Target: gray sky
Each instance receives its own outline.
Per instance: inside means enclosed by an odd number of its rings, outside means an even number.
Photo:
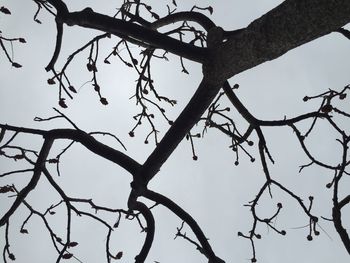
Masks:
[[[194,141],[199,161],[193,161],[189,142],[183,141],[150,184],[150,188],[171,198],[189,212],[203,228],[215,252],[227,262],[248,262],[251,257],[250,241],[237,237],[238,230],[246,233],[251,229],[252,218],[248,208],[243,206],[253,199],[265,180],[259,160],[252,164],[247,156],[241,154],[239,167],[234,165],[234,153],[229,149],[230,139],[211,129],[203,139]],[[338,34],[333,33],[289,52],[280,58],[244,72],[230,80],[231,84],[240,83],[238,95],[252,113],[262,119],[281,119],[285,116],[291,117],[317,108],[317,103],[303,103],[302,98],[306,95],[315,95],[329,89],[340,90],[349,83],[350,53],[350,42]],[[8,37],[24,37],[28,43],[24,45],[15,43],[13,47],[15,60],[24,66],[20,69],[13,69],[0,52],[1,87],[0,92],[0,122],[21,126],[35,127],[44,129],[70,127],[64,120],[41,123],[32,122],[35,116],[48,117],[55,114],[51,107],[57,107],[57,86],[48,86],[46,80],[52,76],[43,70],[51,57],[56,34],[53,19],[43,12],[39,17],[43,24],[39,25],[31,21],[36,5],[30,1],[2,0],[0,4],[12,9],[12,16],[0,16],[0,30]],[[118,136],[128,148],[127,153],[142,164],[154,147],[153,141],[146,145],[142,142],[149,131],[147,126],[137,129],[135,138],[129,138],[128,133],[134,124],[132,116],[138,112],[134,101],[128,99],[133,95],[136,76],[132,69],[125,68],[116,58],[111,65],[100,65],[98,76],[103,94],[110,102],[107,107],[101,105],[90,84],[82,85],[91,78],[85,70],[88,53],[84,52],[71,67],[69,72],[78,92],[73,101],[67,100],[68,108],[63,111],[84,131],[108,131]],[[284,207],[275,224],[276,228],[287,230],[287,235],[283,237],[261,225],[257,229],[263,237],[256,245],[258,262],[270,263],[281,262],[345,262],[349,257],[331,223],[321,220],[320,225],[325,231],[311,242],[307,241],[308,228],[299,228],[308,224],[308,219],[294,201],[277,189],[273,189],[273,199],[266,197],[258,207],[262,217],[272,214],[278,202],[283,202]],[[125,209],[131,177],[120,168],[90,153],[79,145],[74,145],[62,159],[61,177],[54,176],[67,194],[73,197],[93,198],[96,203]],[[301,151],[291,130],[286,128],[264,130],[271,153],[276,161],[275,165],[269,164],[272,176],[306,200],[310,194],[315,196],[315,215],[330,217],[331,192],[324,187],[333,176],[329,171],[313,168],[306,169],[302,174],[297,173],[300,165],[310,162]],[[161,206],[153,209],[156,222],[155,242],[146,262],[158,261],[162,263],[185,262],[207,262],[191,244],[181,239],[172,240],[182,221]],[[179,59],[170,56],[171,63],[155,63],[152,67],[156,86],[159,92],[177,100],[177,107],[167,109],[171,118],[175,119],[194,92],[201,79],[201,67],[185,60],[190,75],[182,74]],[[17,262],[55,262],[56,255],[41,221],[33,216],[27,227],[30,235],[21,235],[18,231],[29,212],[22,206],[11,219],[11,249],[17,258]],[[225,29],[235,29],[245,26],[283,1],[235,1],[221,1],[215,5],[209,1],[200,1],[200,6],[212,5],[214,9],[212,19]],[[74,217],[72,239],[80,244],[70,251],[84,263],[101,262],[105,259],[105,229],[100,225],[85,218]],[[123,220],[111,238],[111,251],[124,251],[124,256],[120,262],[131,262],[141,247],[144,237],[135,221]],[[311,136],[310,147],[319,158],[332,164],[339,162],[339,147],[331,130],[321,125],[319,131]],[[57,65],[62,65],[70,54],[97,33],[75,28],[66,28],[62,53]],[[47,207],[59,201],[59,197],[43,178],[35,191],[28,196],[28,202],[42,211]],[[65,211],[61,206],[56,215],[49,218],[51,224],[63,238],[65,226]],[[30,174],[21,174],[0,179],[0,185],[15,183],[22,188],[30,178]],[[102,0],[94,10],[112,14],[118,4]],[[19,162],[11,162],[0,159],[0,173],[26,166]],[[39,148],[41,138],[22,136],[15,142]],[[0,195],[1,212],[6,210],[14,199]],[[68,7],[78,10],[95,1],[75,1]],[[189,10],[197,1],[188,1],[184,4],[178,1],[179,10]],[[232,112],[238,127],[243,131],[246,126],[237,113]],[[101,57],[109,52],[115,41],[104,41],[106,46],[101,51]],[[157,124],[162,136],[168,127],[167,123],[160,118]],[[118,143],[108,138],[98,137],[106,143],[122,150]],[[52,156],[65,146],[68,142],[58,142]],[[349,208],[344,210],[344,223],[349,222]],[[3,227],[0,231],[0,245],[4,242]],[[350,124],[346,121],[343,128],[349,130]],[[201,132],[203,127],[199,126],[192,131]],[[256,148],[250,151],[257,158]],[[105,217],[113,223],[114,217]],[[187,234],[193,237],[190,230],[186,229]],[[342,188],[349,189],[349,182]],[[158,7],[166,13],[166,7]],[[139,53],[136,47],[132,52]]]

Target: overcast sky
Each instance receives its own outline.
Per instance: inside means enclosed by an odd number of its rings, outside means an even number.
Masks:
[[[259,160],[252,164],[248,157],[241,153],[239,166],[234,166],[235,154],[229,149],[230,139],[210,129],[203,139],[194,140],[198,161],[193,161],[189,142],[183,141],[150,184],[150,188],[171,198],[192,215],[203,229],[218,256],[229,262],[249,262],[252,254],[249,241],[237,236],[238,230],[247,233],[251,228],[252,219],[249,209],[243,206],[253,199],[264,182],[264,176]],[[231,79],[230,84],[239,83],[238,96],[256,117],[269,120],[295,116],[317,108],[317,103],[306,103],[301,100],[306,95],[315,95],[330,89],[340,90],[349,83],[350,53],[350,41],[339,34],[333,33],[289,52],[276,60],[262,64]],[[27,44],[13,43],[14,60],[24,66],[20,69],[12,68],[0,51],[0,123],[44,129],[70,127],[64,120],[40,123],[32,121],[35,116],[48,117],[55,114],[51,107],[57,107],[58,86],[49,86],[46,81],[51,75],[44,70],[52,55],[56,33],[54,19],[43,11],[38,15],[43,24],[34,23],[32,18],[36,10],[35,2],[27,0],[0,0],[0,6],[7,6],[12,12],[11,16],[0,15],[0,28],[4,37],[25,37]],[[91,78],[86,69],[88,51],[78,57],[69,70],[70,75],[78,92],[72,100],[67,100],[68,108],[62,111],[85,131],[106,131],[114,133],[126,146],[128,154],[142,164],[155,146],[152,140],[146,146],[143,142],[150,128],[145,124],[135,132],[136,138],[130,138],[128,134],[135,123],[132,116],[139,112],[134,100],[129,99],[134,93],[137,76],[133,69],[127,68],[114,57],[112,65],[100,63],[98,75],[102,94],[110,101],[108,106],[102,106],[90,83],[85,84]],[[275,228],[287,230],[287,235],[283,237],[262,225],[257,228],[263,238],[256,242],[257,258],[260,263],[346,262],[349,257],[331,223],[320,220],[321,234],[311,242],[306,240],[308,219],[294,201],[277,189],[273,189],[273,199],[263,197],[258,210],[262,218],[271,215],[279,201],[285,205],[275,224]],[[131,176],[119,167],[90,153],[79,145],[75,145],[62,157],[61,178],[56,176],[54,166],[52,171],[57,181],[71,197],[92,198],[97,204],[126,209]],[[331,191],[324,187],[332,178],[332,172],[312,167],[299,174],[299,166],[310,162],[301,150],[290,128],[264,129],[270,151],[276,162],[275,166],[269,163],[272,176],[306,200],[310,194],[315,196],[314,213],[319,216],[331,217]],[[175,108],[167,107],[170,118],[175,119],[195,91],[202,77],[200,65],[184,60],[190,75],[182,73],[179,59],[170,55],[171,62],[155,62],[152,66],[155,85],[160,93],[177,100],[178,104]],[[182,221],[160,206],[153,210],[156,222],[155,242],[146,262],[174,263],[179,262],[206,262],[205,258],[189,243],[179,238],[174,240],[176,229]],[[56,255],[44,226],[38,218],[33,217],[28,224],[29,235],[19,234],[20,226],[30,212],[21,206],[11,218],[10,233],[11,250],[17,257],[17,262],[55,262]],[[230,31],[243,27],[284,1],[243,1],[233,0],[215,4],[210,1],[178,1],[179,10],[188,10],[195,4],[202,7],[212,5],[215,11],[211,17],[216,24]],[[80,244],[70,251],[84,263],[104,262],[106,230],[99,224],[85,218],[73,217],[72,239]],[[131,262],[140,249],[144,238],[136,221],[122,220],[120,227],[114,231],[111,241],[111,250],[125,252],[121,262]],[[310,148],[320,159],[335,165],[340,161],[340,149],[332,130],[320,123],[317,133],[313,133],[309,142]],[[62,66],[68,55],[99,33],[72,27],[66,29],[58,65]],[[36,189],[28,197],[28,202],[41,211],[61,199],[43,178]],[[79,10],[87,6],[93,6],[94,10],[113,15],[120,1],[98,1],[76,1],[67,5],[72,10]],[[53,227],[64,237],[66,211],[61,206],[49,220]],[[0,185],[16,183],[19,189],[28,182],[31,174],[20,174],[0,179]],[[20,136],[15,143],[38,149],[42,140],[34,136]],[[28,166],[19,162],[7,161],[0,158],[0,173]],[[101,42],[100,56],[107,55],[118,38]],[[248,126],[234,110],[231,115],[242,132]],[[0,211],[6,211],[13,199],[2,195],[0,199]],[[162,137],[169,126],[159,115],[157,126]],[[121,151],[121,146],[115,141],[108,138],[97,138]],[[55,156],[69,142],[57,142],[51,156]],[[349,227],[350,212],[348,208],[344,210],[344,224]],[[4,228],[0,228],[0,244],[4,244]],[[155,4],[154,9],[166,13],[166,8]],[[248,150],[258,159],[255,146]],[[193,133],[202,131],[203,125],[194,128]],[[349,122],[344,122],[344,129],[350,130]],[[349,108],[346,99],[342,109]],[[138,48],[132,48],[133,53],[138,55]],[[344,185],[342,189],[349,189],[350,184]],[[186,233],[193,237],[188,227]],[[106,217],[112,222],[115,217]],[[119,54],[125,55],[125,50]]]

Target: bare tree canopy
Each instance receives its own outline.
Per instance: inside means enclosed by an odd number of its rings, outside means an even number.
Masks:
[[[134,245],[134,262],[159,262],[149,257],[156,241],[159,224],[157,210],[163,208],[180,222],[175,232],[175,237],[197,249],[204,263],[229,262],[212,243],[204,228],[192,213],[196,209],[177,201],[157,187],[157,183],[171,168],[161,168],[173,157],[184,138],[190,146],[193,161],[197,161],[201,151],[197,149],[198,139],[212,132],[217,140],[226,139],[233,157],[232,167],[240,166],[247,160],[247,167],[254,166],[258,179],[250,179],[249,200],[240,197],[238,202],[248,210],[250,221],[244,224],[249,228],[231,234],[243,244],[249,243],[250,254],[245,256],[253,263],[259,259],[259,243],[262,225],[273,233],[288,239],[284,224],[276,221],[289,209],[290,202],[296,204],[295,208],[308,223],[302,227],[304,238],[310,242],[323,231],[323,223],[331,224],[344,251],[350,254],[350,239],[347,230],[350,215],[346,209],[350,201],[349,184],[350,156],[348,152],[350,137],[349,84],[312,94],[305,88],[302,102],[310,105],[307,112],[301,112],[293,105],[294,116],[289,117],[274,104],[269,105],[281,118],[263,118],[246,103],[236,77],[251,72],[264,63],[285,57],[288,52],[330,35],[337,35],[350,44],[350,31],[345,27],[350,21],[350,0],[286,0],[241,28],[225,28],[212,18],[215,6],[194,5],[190,10],[184,10],[176,0],[153,4],[149,1],[129,0],[97,5],[59,0],[32,0],[19,3],[7,1],[0,8],[0,18],[4,25],[0,25],[1,67],[13,73],[2,73],[3,83],[14,85],[12,74],[19,74],[27,67],[34,76],[27,78],[44,78],[43,86],[50,86],[50,91],[35,91],[32,83],[22,80],[26,93],[12,96],[24,96],[33,104],[51,103],[52,96],[47,97],[45,92],[56,92],[59,103],[52,117],[34,117],[35,124],[12,123],[13,110],[3,105],[0,123],[0,225],[3,247],[2,257],[4,262],[21,258],[15,247],[17,233],[31,234],[31,222],[39,219],[43,230],[49,238],[50,244],[40,243],[40,250],[52,246],[56,262],[67,260],[86,262],[76,250],[85,240],[76,241],[76,225],[85,217],[104,229],[104,261],[111,262],[124,259],[127,252],[123,248],[115,252],[115,234],[128,222],[136,222],[142,241],[135,232],[121,239]],[[275,155],[288,155],[288,161],[298,160],[300,154],[307,161],[298,165],[299,173],[310,170],[314,173],[327,173],[327,184],[320,191],[329,191],[326,215],[316,209],[323,204],[314,197],[311,182],[302,185],[310,194],[306,196],[293,187],[276,171]],[[171,89],[178,89],[179,94],[185,92],[180,83],[166,82],[167,90],[156,83],[157,75],[171,75],[180,70],[184,76],[200,65],[200,80],[189,82],[197,86],[188,102],[179,101],[166,94]],[[136,106],[120,105],[118,110],[103,121],[114,124],[113,132],[105,132],[102,127],[95,131],[89,132],[82,128],[82,119],[92,123],[100,110],[106,111],[118,96],[125,99],[125,87],[120,88],[123,78],[133,90],[131,100]],[[112,190],[101,200],[86,191],[84,196],[79,195],[91,176],[85,174],[79,182],[75,180],[78,158],[85,173],[93,173],[94,184],[107,183]],[[86,86],[90,86],[99,104],[96,109],[89,105],[80,109],[78,119],[71,110]],[[233,210],[231,203],[223,198],[215,205],[208,201],[213,196],[206,196],[202,206],[218,218],[226,216],[226,210]],[[5,26],[17,12],[33,18],[32,22],[25,17],[13,24],[23,24],[30,28],[25,37],[12,35],[16,27]],[[218,166],[211,176],[215,184],[208,187],[214,195],[222,191],[224,169]],[[338,145],[322,159],[317,147],[328,139]],[[42,51],[34,43],[37,36],[30,23],[47,31],[39,37],[48,50]],[[9,87],[2,86],[0,104],[7,105],[14,91]],[[110,161],[98,168],[90,165],[85,153],[94,153],[93,158]],[[45,193],[44,206],[36,205],[30,197],[36,192]],[[187,179],[183,183],[195,194],[202,192],[200,183],[191,185]],[[277,153],[272,145],[272,137],[284,138]],[[295,156],[289,153],[293,141],[297,142],[299,153]],[[211,158],[219,158],[216,147],[213,151],[208,145],[207,151]],[[104,87],[107,82],[117,84],[118,88],[110,92]],[[258,83],[251,90],[251,96],[257,96],[260,87]],[[14,107],[25,113],[25,106],[16,101]],[[128,146],[122,133],[126,134],[135,146]],[[233,184],[243,187],[243,179],[234,179]],[[283,137],[282,128],[291,131],[288,138]],[[174,174],[183,172],[180,161]],[[263,204],[272,202],[273,208],[262,208]],[[114,179],[105,179],[104,173],[113,174]],[[26,57],[30,60],[30,65],[19,62]],[[172,63],[171,73],[165,69],[167,63]],[[235,222],[228,222],[227,231],[232,233],[231,226]],[[174,192],[181,196],[183,191],[174,187]],[[143,143],[149,145],[146,152],[141,150]],[[24,44],[30,52],[20,52]],[[241,178],[249,172],[237,172]],[[121,179],[123,173],[131,175],[126,179]],[[84,5],[84,9],[74,10],[78,5]],[[313,136],[323,137],[315,143]],[[224,20],[232,22],[231,14]],[[175,105],[179,112],[169,110]],[[33,9],[20,8],[29,4]],[[48,64],[41,65],[41,58]],[[178,175],[179,182],[185,177]],[[281,171],[287,174],[288,167]],[[272,92],[269,97],[278,96]],[[130,115],[131,122],[125,120]],[[128,195],[123,199],[123,191]]]

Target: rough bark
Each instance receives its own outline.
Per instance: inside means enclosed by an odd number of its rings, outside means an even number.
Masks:
[[[256,66],[260,64],[277,58],[290,50],[330,33],[350,22],[350,1],[346,0],[310,0],[306,1],[294,0],[287,0],[266,14],[252,22],[248,27],[231,37],[228,37],[227,41],[218,46],[214,51],[215,63],[211,64],[207,71],[211,72],[223,79],[227,79],[241,72]]]

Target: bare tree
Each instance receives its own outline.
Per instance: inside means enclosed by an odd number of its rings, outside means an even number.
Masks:
[[[237,234],[250,242],[252,249],[251,262],[256,262],[255,240],[262,238],[256,229],[261,223],[281,235],[287,235],[285,230],[276,228],[273,223],[284,206],[278,202],[275,212],[263,219],[256,210],[257,204],[266,193],[272,197],[274,189],[278,189],[288,195],[290,199],[296,201],[309,220],[307,240],[312,240],[315,235],[319,235],[318,224],[320,217],[312,212],[313,197],[304,200],[270,174],[269,162],[274,163],[265,135],[264,128],[285,126],[293,131],[310,163],[301,166],[300,170],[315,165],[332,172],[333,176],[326,187],[332,189],[332,218],[322,218],[332,221],[346,250],[350,254],[350,239],[343,222],[342,211],[350,201],[350,194],[339,191],[339,187],[349,174],[347,168],[350,163],[348,149],[350,138],[348,131],[341,124],[349,121],[350,114],[336,104],[346,99],[350,88],[347,86],[339,90],[328,90],[323,93],[305,96],[304,101],[319,100],[320,104],[313,111],[290,118],[275,120],[262,120],[253,115],[236,94],[237,84],[231,85],[227,79],[267,61],[276,59],[292,49],[331,33],[341,34],[350,39],[350,32],[342,27],[350,21],[350,2],[345,0],[311,0],[307,1],[287,0],[244,28],[232,31],[224,29],[214,23],[206,14],[214,12],[212,7],[203,8],[194,6],[190,11],[178,11],[175,0],[167,6],[168,13],[160,15],[148,4],[137,0],[125,0],[113,17],[93,11],[89,6],[81,11],[71,12],[67,1],[57,0],[32,0],[38,9],[33,16],[34,22],[41,23],[39,17],[44,12],[50,13],[56,24],[57,35],[52,57],[45,68],[49,75],[48,84],[58,88],[58,104],[63,109],[68,107],[67,99],[72,99],[77,91],[68,68],[80,53],[89,54],[86,66],[92,77],[92,84],[102,105],[108,105],[108,100],[103,95],[98,79],[98,66],[101,61],[109,65],[112,57],[118,57],[121,63],[134,68],[138,75],[134,97],[140,111],[134,118],[136,123],[129,133],[130,137],[135,137],[135,130],[148,125],[150,132],[145,138],[145,144],[154,139],[154,149],[143,164],[123,152],[103,143],[95,137],[100,134],[113,137],[124,147],[118,137],[108,132],[84,132],[61,110],[56,109],[57,115],[47,118],[36,117],[34,121],[47,122],[59,118],[64,119],[73,127],[47,130],[0,124],[0,156],[27,164],[31,167],[2,172],[0,178],[9,178],[14,174],[31,173],[31,178],[26,186],[20,187],[10,184],[2,184],[0,188],[3,197],[10,195],[15,198],[9,208],[1,211],[0,226],[5,228],[3,255],[4,262],[15,259],[16,251],[10,250],[10,226],[12,218],[21,205],[30,211],[19,230],[23,234],[29,233],[26,226],[33,216],[39,217],[51,238],[52,244],[58,254],[56,262],[71,258],[79,259],[71,250],[79,244],[71,239],[71,220],[74,215],[88,217],[102,224],[107,229],[106,240],[106,262],[122,258],[123,252],[115,253],[110,252],[110,242],[113,229],[118,227],[122,216],[138,222],[146,236],[140,251],[135,258],[135,262],[144,262],[152,246],[156,226],[152,210],[155,205],[164,206],[183,221],[176,234],[195,246],[210,263],[225,262],[214,251],[200,226],[190,214],[169,198],[149,188],[149,184],[156,175],[160,176],[159,170],[183,139],[190,141],[193,152],[193,159],[197,160],[193,140],[202,134],[190,132],[195,124],[203,124],[205,133],[211,127],[228,137],[236,158],[235,165],[239,164],[238,155],[244,153],[254,162],[248,148],[256,145],[265,181],[249,205],[253,222],[250,231]],[[60,174],[61,157],[76,143],[82,144],[89,151],[125,169],[133,177],[126,209],[98,205],[88,197],[71,197],[57,182],[54,173]],[[169,118],[163,107],[168,104],[173,106],[178,102],[160,94],[154,85],[151,73],[151,61],[155,59],[168,60],[169,53],[179,57],[183,73],[188,73],[183,59],[191,60],[202,65],[203,78],[192,98],[174,122]],[[341,158],[336,165],[320,161],[307,144],[308,137],[315,129],[315,122],[323,122],[335,131],[337,140],[341,146]],[[71,54],[62,66],[57,66],[65,36],[66,26],[92,29],[102,32]],[[46,178],[50,185],[59,195],[61,200],[42,211],[31,205],[25,197],[35,189],[42,176]],[[60,236],[46,218],[54,213],[59,206],[66,206],[66,237]],[[0,42],[2,53],[13,67],[20,69],[21,65],[12,58],[10,46],[15,42],[26,43],[24,38],[6,38],[7,32],[0,32]],[[23,134],[44,138],[39,150],[15,144],[16,138]],[[171,125],[160,140],[153,112],[157,112]],[[100,58],[100,43],[105,40],[117,43],[108,56]],[[243,133],[241,127],[237,127],[231,108],[240,114],[246,122],[248,127]],[[67,146],[54,157],[53,144],[62,139],[68,142]],[[96,212],[106,212],[116,215],[117,221],[112,223]],[[12,10],[2,5],[0,9],[2,16],[11,15]],[[183,231],[185,224],[191,229],[196,238],[191,238]],[[141,47],[139,56],[132,51],[131,46]],[[127,49],[127,57],[118,53],[121,48]],[[222,102],[226,97],[231,105],[225,106]],[[147,200],[155,203],[151,206],[147,205]]]

